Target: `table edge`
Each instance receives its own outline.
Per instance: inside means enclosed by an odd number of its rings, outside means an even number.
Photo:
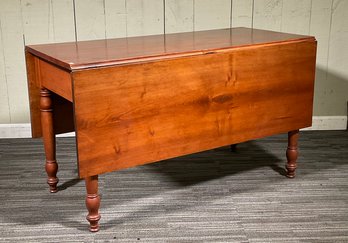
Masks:
[[[123,65],[140,63],[152,61],[157,61],[169,59],[173,59],[181,57],[188,57],[192,56],[212,54],[234,50],[244,48],[251,48],[255,47],[294,43],[299,42],[307,41],[311,41],[318,42],[314,36],[304,36],[300,38],[289,39],[264,43],[252,44],[248,44],[230,47],[216,48],[212,48],[200,50],[196,50],[183,52],[176,52],[164,54],[159,54],[151,55],[120,59],[116,60],[109,60],[103,61],[91,62],[80,64],[74,64],[68,63],[48,55],[35,49],[34,50],[35,45],[29,45],[25,46],[25,50],[38,57],[52,64],[68,71],[77,71],[87,69],[106,67],[119,65]]]

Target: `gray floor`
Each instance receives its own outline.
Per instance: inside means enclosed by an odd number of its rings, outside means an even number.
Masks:
[[[236,153],[232,153],[226,147],[121,171],[110,173],[100,176],[100,190],[102,198],[101,213],[101,231],[95,234],[87,232],[86,210],[84,203],[85,190],[83,181],[76,179],[75,147],[73,138],[60,138],[57,142],[58,146],[57,151],[60,168],[60,191],[56,194],[50,194],[45,183],[45,175],[43,167],[43,148],[41,140],[33,139],[0,139],[0,242],[7,242],[145,242],[321,242],[348,242],[348,131],[322,131],[320,132],[305,132],[301,133],[299,165],[297,177],[293,180],[285,178],[283,166],[285,162],[286,134],[240,144]]]

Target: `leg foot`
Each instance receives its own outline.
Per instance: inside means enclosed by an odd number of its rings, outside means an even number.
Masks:
[[[287,161],[286,167],[287,171],[286,176],[289,178],[294,178],[295,176],[295,171],[297,167],[298,149],[298,144],[299,130],[293,130],[295,131],[290,131],[288,134],[288,145],[286,153]]]
[[[45,168],[48,176],[47,183],[49,184],[50,192],[53,193],[57,192],[57,187],[58,179],[56,175],[58,170],[58,165],[56,161],[56,149],[55,136],[53,124],[53,113],[51,96],[50,92],[46,89],[41,89],[40,94],[40,99],[41,121],[42,129],[44,145],[46,159]]]
[[[95,232],[99,231],[99,223],[98,223],[101,217],[99,213],[100,199],[100,198],[98,194],[98,175],[97,175],[85,178],[86,188],[87,192],[86,201],[86,206],[88,210],[88,214],[86,218],[88,220],[90,224],[90,228],[89,229],[91,232]]]
[[[59,180],[56,176],[58,169],[58,165],[55,160],[52,161],[46,160],[45,168],[48,176],[47,183],[49,186],[50,192],[53,193],[57,192],[57,185]]]

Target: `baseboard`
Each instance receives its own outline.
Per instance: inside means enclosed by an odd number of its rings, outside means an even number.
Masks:
[[[305,131],[308,130],[347,130],[347,116],[314,116],[313,119],[312,127],[301,129]],[[29,123],[22,123],[20,124],[0,124],[0,138],[31,138],[31,128]],[[58,135],[58,137],[68,137],[75,136],[74,132],[69,133]]]
[[[31,137],[31,130],[30,123],[21,123],[19,124],[0,124],[0,138],[26,138]]]
[[[347,118],[347,116],[313,116],[312,122],[312,126],[308,128],[302,129],[303,130],[347,130],[348,123]]]
[[[30,138],[31,136],[31,128],[30,123],[22,123],[18,124],[0,124],[0,139],[3,138]],[[73,132],[69,133],[68,133],[57,135],[57,137],[68,137],[75,136],[75,133]]]

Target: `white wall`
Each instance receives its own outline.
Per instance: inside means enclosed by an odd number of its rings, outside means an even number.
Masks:
[[[172,0],[0,0],[0,124],[29,123],[29,114],[24,55],[24,44],[31,44],[120,37],[129,36],[146,35],[242,26],[313,35],[318,39],[318,55],[314,114],[318,116],[347,116],[348,86],[348,0]]]

